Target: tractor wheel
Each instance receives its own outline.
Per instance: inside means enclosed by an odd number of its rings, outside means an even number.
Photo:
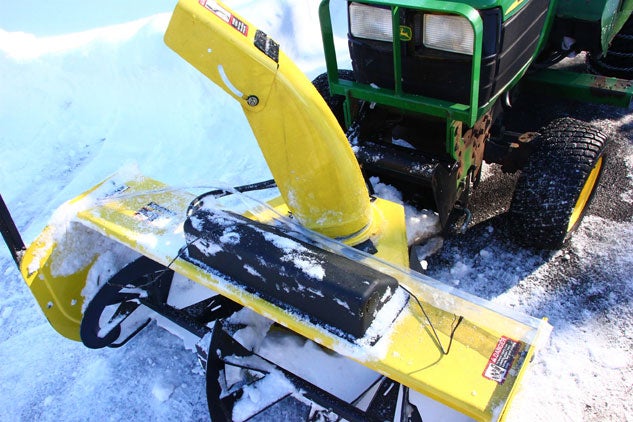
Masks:
[[[588,68],[591,73],[620,78],[625,79],[633,79],[633,18],[629,18],[618,34],[614,38],[606,54],[600,57],[593,56],[589,52],[587,55],[587,62]]]
[[[323,73],[316,77],[312,82],[319,93],[324,99],[336,118],[342,128],[345,130],[344,103],[345,97],[341,95],[337,95],[331,96],[329,88],[329,83],[327,73]],[[338,75],[340,79],[355,80],[353,70],[339,70]]]
[[[559,249],[578,226],[592,199],[603,169],[605,160],[604,149],[607,142],[606,136],[599,130],[590,124],[569,118],[562,118],[552,122],[540,131],[540,135],[532,141],[534,148],[528,162],[519,176],[509,212],[509,223],[512,233],[518,242],[526,246],[544,249]]]

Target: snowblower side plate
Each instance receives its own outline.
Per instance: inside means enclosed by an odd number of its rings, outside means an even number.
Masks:
[[[504,309],[483,300],[456,290],[404,268],[364,253],[335,241],[315,235],[314,243],[329,251],[357,261],[372,273],[379,272],[398,281],[399,287],[378,313],[364,335],[354,339],[281,307],[235,282],[215,268],[195,264],[182,257],[186,252],[186,240],[183,228],[188,207],[194,196],[140,175],[116,175],[62,207],[61,212],[67,216],[65,223],[52,225],[27,249],[22,265],[22,273],[52,325],[65,336],[78,339],[85,280],[99,261],[95,256],[108,253],[113,245],[124,245],[131,255],[141,254],[200,284],[285,326],[295,332],[383,374],[390,378],[478,420],[496,420],[501,417],[534,351],[548,335],[551,328],[546,322]],[[372,202],[376,215],[404,222],[402,206],[378,199]],[[378,250],[381,242],[391,242],[390,234],[384,233],[376,237]],[[63,268],[62,262],[73,262],[77,268]],[[86,242],[80,241],[88,235],[91,249],[86,251]]]

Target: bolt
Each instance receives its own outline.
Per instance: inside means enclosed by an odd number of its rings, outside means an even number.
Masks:
[[[254,107],[258,105],[259,104],[259,100],[257,96],[252,95],[247,98],[247,102],[250,106]]]

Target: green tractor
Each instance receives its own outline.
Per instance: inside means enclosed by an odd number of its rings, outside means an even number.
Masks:
[[[510,112],[511,101],[523,89],[535,90],[577,100],[628,106],[633,90],[629,81],[615,78],[627,76],[633,63],[633,47],[628,20],[633,2],[626,0],[575,1],[521,0],[484,1],[480,0],[445,1],[433,0],[372,0],[348,1],[348,42],[353,70],[339,70],[334,43],[329,0],[323,0],[320,6],[321,27],[328,73],[316,77],[314,83],[345,130],[365,175],[377,175],[384,181],[399,187],[408,198],[437,211],[444,228],[452,227],[464,214],[467,225],[470,214],[467,207],[469,189],[477,186],[481,178],[483,162],[501,164],[503,171],[520,173],[509,211],[512,233],[518,242],[528,246],[549,249],[560,248],[579,224],[590,202],[604,167],[606,136],[590,124],[570,118],[557,119],[537,132],[519,134],[504,131],[504,115]],[[555,63],[585,51],[590,70],[600,71],[602,75],[550,69]]]

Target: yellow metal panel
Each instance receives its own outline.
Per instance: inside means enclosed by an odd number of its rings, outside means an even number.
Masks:
[[[43,233],[30,245],[23,257],[20,267],[22,275],[35,298],[52,327],[62,335],[73,340],[80,341],[79,330],[82,315],[81,310],[83,302],[81,291],[85,283],[86,275],[89,268],[85,268],[81,271],[63,275],[55,275],[52,265],[60,263],[63,258],[56,248],[58,243],[51,237],[52,227],[47,227]]]
[[[278,67],[277,63],[254,47],[255,27],[250,23],[237,16],[217,2],[209,1],[204,5],[197,0],[180,1],[175,9],[164,38],[166,44],[197,69],[243,105],[256,110],[264,110]],[[255,96],[260,100],[257,106],[248,106],[247,100],[248,96]],[[233,19],[242,23],[245,29],[239,30],[230,23]]]
[[[275,46],[274,41],[262,33],[251,23],[232,12],[221,3],[213,1],[181,0],[177,6],[165,36],[165,43],[240,103],[287,205],[297,219],[305,226],[331,237],[346,238],[367,230],[371,217],[368,193],[360,169],[345,135],[325,102],[307,78],[287,57],[284,53],[273,48],[267,53],[255,45],[255,38],[259,35],[260,45]]]
[[[405,215],[403,206],[377,197],[372,203],[372,210],[373,214],[372,223],[372,229],[370,237],[374,243],[378,251],[374,256],[396,265],[409,268],[409,261]]]

